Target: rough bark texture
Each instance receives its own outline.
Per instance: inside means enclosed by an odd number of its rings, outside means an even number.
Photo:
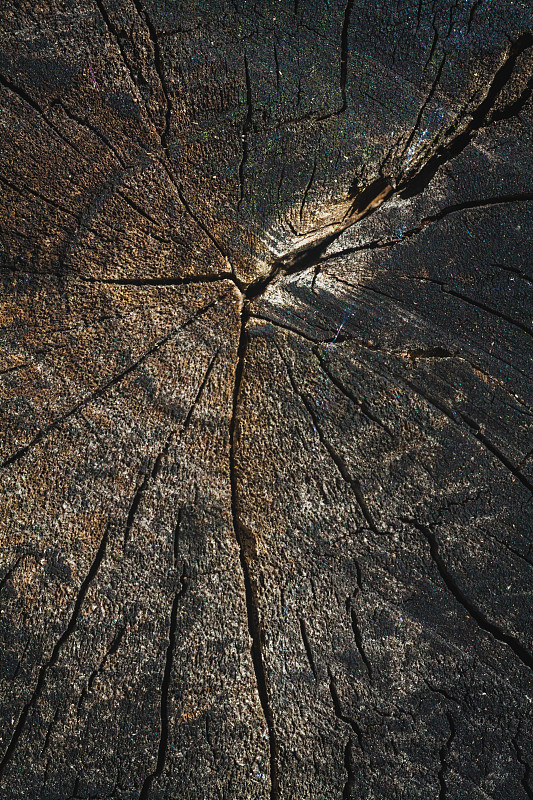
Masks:
[[[0,66],[0,256],[2,291],[2,418],[0,594],[0,796],[5,800],[163,800],[372,800],[526,800],[533,797],[532,430],[532,17],[530,3],[498,0],[259,0],[79,0],[9,1],[3,9]]]

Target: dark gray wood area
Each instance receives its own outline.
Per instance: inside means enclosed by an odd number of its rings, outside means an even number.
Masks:
[[[7,800],[526,800],[533,797],[533,390],[532,375],[533,295],[533,10],[526,0],[257,0],[8,0],[0,12],[0,375],[2,447],[0,469],[0,799]]]

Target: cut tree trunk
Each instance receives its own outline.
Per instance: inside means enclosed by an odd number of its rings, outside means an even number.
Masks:
[[[532,426],[533,28],[530,2],[318,0],[79,0],[8,1],[2,11],[0,70],[0,277],[2,285],[2,417],[0,593],[0,796],[5,800],[250,800],[486,800],[526,800],[533,797]]]

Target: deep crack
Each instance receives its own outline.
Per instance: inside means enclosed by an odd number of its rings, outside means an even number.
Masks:
[[[249,634],[252,641],[251,652],[258,693],[268,731],[270,755],[271,800],[280,800],[279,780],[279,747],[273,714],[270,704],[270,695],[264,662],[258,597],[250,563],[255,545],[252,532],[246,529],[241,520],[236,460],[237,418],[244,367],[248,342],[248,334],[246,328],[248,320],[248,310],[244,304],[241,310],[241,325],[237,357],[233,398],[233,408],[229,431],[230,451],[229,455],[230,465],[231,506],[234,530],[240,552],[240,560],[244,583]]]
[[[533,34],[527,31],[511,43],[507,56],[502,65],[497,71],[488,87],[483,101],[474,109],[470,113],[471,119],[463,131],[453,138],[446,144],[441,145],[433,155],[419,168],[405,174],[398,187],[400,198],[410,198],[425,190],[440,167],[460,154],[471,141],[476,132],[485,125],[490,112],[494,107],[501,93],[511,78],[517,61],[520,55],[533,46]],[[454,122],[445,135],[451,135],[457,123]]]
[[[23,707],[10,740],[0,763],[0,782],[3,777],[6,769],[13,755],[24,729],[26,722],[31,711],[36,705],[42,693],[49,670],[57,663],[63,646],[75,630],[84,600],[105,556],[109,533],[109,523],[105,529],[99,546],[93,561],[84,579],[81,584],[66,628],[54,646],[51,655],[41,666],[35,687],[29,699]]]
[[[463,607],[482,630],[491,635],[498,641],[508,646],[528,670],[533,670],[533,656],[524,646],[516,636],[503,631],[494,623],[490,621],[487,617],[462,591],[446,564],[440,552],[436,536],[430,528],[411,518],[402,518],[402,522],[412,526],[421,533],[428,543],[431,556],[444,583],[457,602]]]

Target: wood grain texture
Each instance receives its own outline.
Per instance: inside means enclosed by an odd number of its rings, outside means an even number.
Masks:
[[[49,0],[7,3],[2,15],[0,66],[1,493],[0,498],[0,796],[6,800],[212,800],[526,800],[533,797],[533,630],[529,605],[532,585],[533,399],[532,381],[533,19],[529,2],[386,0],[196,0]]]

